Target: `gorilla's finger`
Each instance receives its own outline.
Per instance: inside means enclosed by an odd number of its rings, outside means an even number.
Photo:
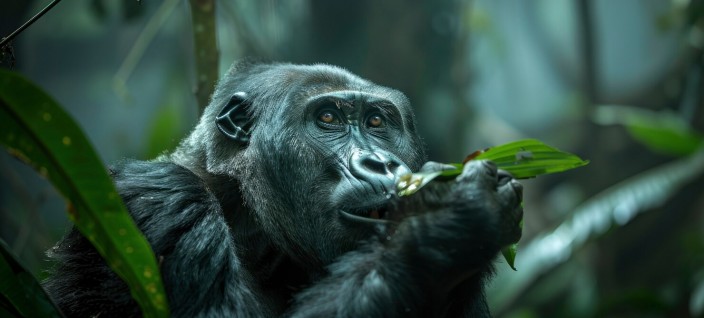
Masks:
[[[511,209],[516,206],[521,204],[523,195],[523,188],[521,184],[516,180],[511,178],[506,180],[499,177],[497,193],[498,191],[498,198],[500,202],[501,206],[507,209]]]
[[[505,211],[508,215],[503,216],[502,219],[504,220],[506,229],[503,234],[503,240],[504,244],[512,244],[518,242],[522,236],[522,231],[520,223],[523,218],[523,208],[519,205],[513,209]]]
[[[485,160],[469,161],[464,167],[461,175],[457,179],[458,182],[468,182],[474,184],[479,190],[495,190],[497,185],[497,167],[493,162]]]

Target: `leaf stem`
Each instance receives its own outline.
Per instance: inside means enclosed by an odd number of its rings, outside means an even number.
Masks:
[[[0,42],[0,48],[4,47],[8,43],[14,39],[18,34],[22,32],[28,27],[38,20],[40,18],[47,12],[51,9],[62,0],[54,0],[38,13],[9,35],[3,38]]]

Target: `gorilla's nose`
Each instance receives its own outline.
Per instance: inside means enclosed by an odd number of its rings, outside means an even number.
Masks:
[[[390,153],[382,151],[377,151],[373,152],[364,150],[360,150],[353,153],[350,160],[350,171],[357,179],[365,181],[374,185],[381,184],[387,190],[393,189],[396,179],[402,175],[411,172],[409,168],[400,160]]]

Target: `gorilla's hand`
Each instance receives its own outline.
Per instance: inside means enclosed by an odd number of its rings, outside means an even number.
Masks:
[[[485,268],[503,246],[517,242],[521,235],[520,222],[522,218],[522,186],[507,173],[499,170],[490,161],[472,161],[466,164],[461,175],[450,181],[433,181],[411,196],[399,198],[393,205],[391,213],[400,213],[408,216],[400,223],[390,242],[411,265],[438,275],[447,275],[445,281],[451,285]],[[424,165],[421,171],[435,171],[447,169],[452,167],[430,161]]]

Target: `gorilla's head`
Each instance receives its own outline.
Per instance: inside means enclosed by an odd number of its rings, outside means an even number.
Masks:
[[[401,92],[374,84],[339,68],[326,65],[257,64],[242,62],[233,66],[219,83],[210,103],[196,128],[172,156],[174,161],[189,168],[208,182],[210,188],[233,198],[243,197],[246,209],[255,217],[258,226],[274,239],[277,245],[295,258],[325,265],[354,246],[372,231],[374,220],[385,218],[385,207],[397,178],[401,175],[418,169],[425,158],[421,141],[416,132],[414,116],[407,99]]]

